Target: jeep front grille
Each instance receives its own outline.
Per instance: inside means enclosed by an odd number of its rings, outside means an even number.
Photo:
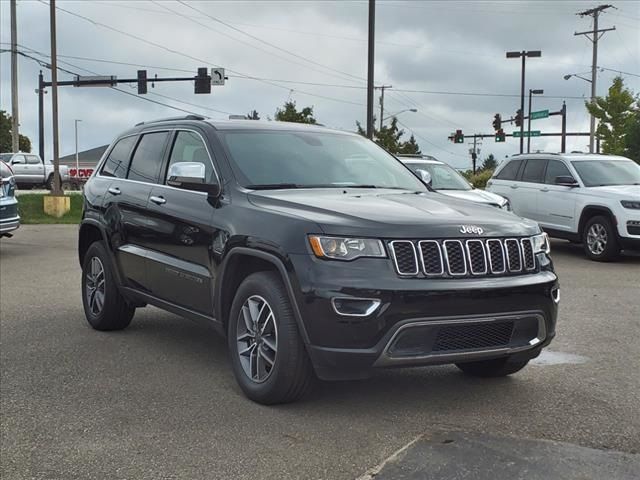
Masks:
[[[397,273],[403,276],[420,276],[448,278],[490,276],[529,273],[535,271],[537,267],[531,239],[527,238],[518,239],[514,238],[502,239],[494,238],[490,239],[467,239],[421,240],[417,241],[405,240],[395,240],[388,243]]]

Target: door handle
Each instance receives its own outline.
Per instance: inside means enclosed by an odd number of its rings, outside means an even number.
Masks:
[[[117,187],[109,187],[107,191],[113,195],[119,195],[121,194],[121,190]]]
[[[511,185],[510,188],[512,189],[516,189],[519,187],[516,185]]]
[[[547,188],[542,188],[544,189],[540,189],[540,192],[547,192],[550,190]]]
[[[152,196],[148,199],[154,203],[158,205],[161,205],[166,203],[166,199],[164,197],[160,196]]]

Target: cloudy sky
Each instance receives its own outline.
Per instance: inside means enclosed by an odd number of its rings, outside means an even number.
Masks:
[[[108,88],[59,88],[61,156],[74,152],[74,119],[80,119],[80,150],[108,143],[117,133],[142,120],[184,114],[171,106],[219,119],[256,109],[265,120],[290,98],[300,106],[312,106],[318,122],[341,129],[354,130],[356,119],[364,124],[366,113],[367,1],[170,1],[57,1],[59,67],[74,73],[135,77],[137,68],[147,68],[149,76],[191,76],[198,67],[225,67],[230,78],[224,87],[213,87],[212,95],[194,95],[192,83],[156,84],[147,95],[137,97],[135,86],[119,85],[127,94]],[[558,110],[566,98],[569,131],[589,131],[583,99],[590,94],[590,84],[577,78],[564,81],[564,74],[589,74],[592,47],[588,39],[573,32],[591,29],[591,18],[575,15],[599,3],[578,1],[377,1],[375,83],[394,86],[385,95],[385,116],[411,107],[419,110],[398,116],[407,131],[414,132],[423,151],[462,169],[470,165],[468,145],[453,145],[446,137],[457,128],[467,133],[493,133],[491,122],[496,111],[507,117],[519,107],[520,60],[504,58],[507,50],[542,50],[542,57],[527,62],[527,88],[544,89],[545,95],[535,100],[534,109]],[[614,1],[614,7],[601,16],[600,27],[617,27],[600,41],[598,93],[604,95],[614,76],[621,71],[629,88],[640,94],[640,1]],[[18,40],[21,52],[49,62],[49,2],[18,0]],[[31,59],[19,57],[19,97],[21,132],[29,136],[37,152],[37,74],[41,66]],[[0,107],[10,112],[10,54],[5,52],[10,42],[9,0],[0,0],[0,58]],[[517,139],[501,144],[485,139],[480,157],[493,153],[499,158],[517,152]],[[559,152],[559,138],[531,140],[534,149]],[[45,97],[47,157],[51,157],[50,93]],[[541,131],[560,131],[559,116],[533,123]],[[569,139],[569,149],[586,150],[589,138]],[[71,73],[60,72],[59,80],[72,79]],[[46,80],[51,73],[44,67]]]

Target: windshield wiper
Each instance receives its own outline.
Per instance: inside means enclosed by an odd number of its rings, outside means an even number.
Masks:
[[[259,190],[280,189],[290,189],[305,188],[305,186],[297,184],[289,183],[275,183],[273,184],[262,184],[246,185],[245,189],[246,188],[254,190]]]

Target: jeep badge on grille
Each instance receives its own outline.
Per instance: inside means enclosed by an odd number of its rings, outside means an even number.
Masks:
[[[460,228],[460,233],[465,234],[473,234],[482,235],[484,231],[482,228],[474,225],[461,225]]]

